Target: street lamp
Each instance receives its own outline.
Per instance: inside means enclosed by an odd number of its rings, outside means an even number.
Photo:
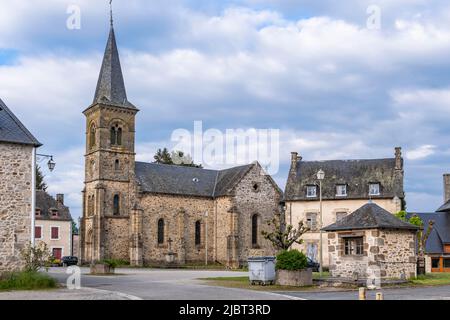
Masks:
[[[49,158],[49,160],[47,164],[49,171],[52,172],[54,171],[56,164],[54,160],[53,161],[53,156],[49,155],[39,154],[37,154],[38,157]]]
[[[322,194],[322,181],[323,181],[325,177],[325,173],[321,168],[317,173],[317,178],[319,181],[319,190],[320,210],[320,245],[319,243],[320,249],[320,265],[319,269],[320,273],[320,278],[322,278],[323,272],[323,230],[322,232],[323,224],[323,215]]]

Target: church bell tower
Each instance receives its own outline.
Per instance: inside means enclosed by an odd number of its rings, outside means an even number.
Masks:
[[[139,110],[128,101],[122,72],[111,12],[111,26],[93,102],[83,113],[86,118],[85,184],[83,192],[83,215],[80,227],[80,249],[82,262],[90,263],[108,258],[128,260],[129,256],[129,247],[128,221],[131,214],[130,209],[133,205],[133,190],[135,170],[135,117]]]

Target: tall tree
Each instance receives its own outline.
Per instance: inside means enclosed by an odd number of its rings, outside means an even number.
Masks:
[[[154,157],[155,161],[154,163],[172,165],[173,163],[171,156],[167,148],[163,148],[165,149],[158,149],[158,150]]]
[[[35,186],[37,190],[41,190],[46,191],[48,187],[44,180],[45,176],[43,174],[41,169],[39,165],[36,165],[36,169],[35,167],[36,173],[36,184]]]
[[[154,163],[170,165],[174,165],[190,167],[202,168],[202,166],[194,163],[191,156],[181,151],[173,151],[171,154],[166,147],[163,149],[158,149],[157,153],[154,156]]]

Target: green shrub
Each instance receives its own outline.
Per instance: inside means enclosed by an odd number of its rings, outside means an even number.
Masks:
[[[125,260],[117,259],[106,259],[102,261],[102,263],[107,265],[112,268],[116,268],[120,266],[128,266],[129,264],[129,262]]]
[[[46,274],[35,272],[13,272],[9,273],[5,273],[0,276],[0,290],[30,290],[49,289],[57,287],[57,281]]]
[[[279,270],[285,270],[294,271],[306,269],[307,265],[307,258],[304,254],[297,250],[293,250],[289,251],[283,251],[277,256],[276,269]]]

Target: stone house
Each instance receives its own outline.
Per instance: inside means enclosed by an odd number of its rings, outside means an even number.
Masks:
[[[348,160],[313,161],[304,161],[296,152],[292,153],[291,166],[285,191],[286,213],[286,223],[296,226],[299,221],[304,221],[311,230],[303,236],[304,243],[296,246],[313,260],[318,261],[320,253],[319,245],[320,241],[320,197],[319,182],[316,177],[319,170],[323,170],[326,176],[322,182],[322,191],[323,207],[322,211],[323,221],[322,227],[338,221],[365,204],[370,200],[392,213],[396,213],[404,208],[403,169],[403,159],[401,153],[401,148],[395,148],[395,158],[382,159]],[[323,261],[324,267],[328,266],[328,252],[326,246],[323,246]],[[327,240],[323,235],[323,243]]]
[[[400,220],[388,211],[373,203],[369,203],[337,222],[323,229],[327,232],[329,259],[330,263],[329,267],[331,276],[350,279],[365,279],[371,277],[378,277],[382,279],[407,279],[417,277],[417,263],[416,244],[418,227]]]
[[[41,145],[26,128],[5,104],[0,99],[0,272],[7,271],[18,270],[23,267],[23,262],[20,254],[25,245],[33,241],[34,205],[34,191],[35,163],[36,149]]]
[[[154,164],[135,161],[135,118],[139,110],[128,101],[120,64],[114,30],[112,25],[93,103],[84,112],[86,124],[85,188],[83,192],[83,215],[80,225],[80,253],[82,263],[90,263],[108,258],[127,260],[133,265],[172,263],[176,264],[218,262],[231,267],[236,267],[245,264],[249,255],[268,255],[273,253],[272,245],[260,236],[266,222],[280,212],[281,191],[271,177],[267,175],[258,163],[222,170],[209,170],[189,167]]]
[[[43,242],[46,243],[54,258],[60,260],[62,257],[71,255],[72,251],[72,219],[69,208],[64,205],[64,195],[60,194],[56,195],[56,199],[49,195],[46,191],[40,190],[36,191],[35,232],[35,243]]]
[[[408,218],[416,215],[421,218],[424,223],[424,232],[428,232],[429,222],[433,220],[433,228],[426,243],[425,251],[426,253],[426,273],[435,272],[450,272],[450,174],[444,174],[444,203],[435,213],[408,213]]]

